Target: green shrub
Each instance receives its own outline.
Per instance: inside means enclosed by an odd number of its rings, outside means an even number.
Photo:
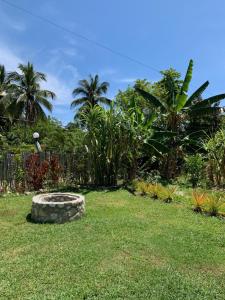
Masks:
[[[201,154],[194,154],[196,155],[189,156],[185,158],[185,167],[188,177],[189,182],[191,183],[193,188],[195,188],[198,184],[202,176],[204,164],[204,162]]]
[[[225,186],[225,150],[224,152],[225,146],[225,130],[221,129],[216,133],[214,137],[210,138],[203,146],[207,153],[207,176],[212,185],[220,186],[221,187]]]
[[[133,182],[135,190],[141,194],[142,195],[147,195],[156,200],[156,199],[160,199],[167,203],[168,203],[172,202],[173,198],[173,195],[176,189],[175,187],[165,187],[160,184],[157,183],[153,184],[143,181],[135,181]]]
[[[150,172],[146,175],[145,174],[145,178],[146,182],[154,184],[160,183],[162,180],[160,173],[158,170],[153,170]]]
[[[171,203],[173,200],[173,196],[176,190],[176,187],[167,187],[161,186],[159,192],[159,198],[163,200],[166,203]]]
[[[147,192],[153,200],[154,199],[159,199],[160,197],[161,185],[156,183],[157,184],[153,184],[147,183]]]
[[[215,195],[208,195],[206,203],[206,205],[205,209],[207,213],[209,213],[210,216],[218,216],[219,212],[219,209],[225,204],[221,196]]]
[[[25,190],[25,171],[23,167],[22,156],[20,154],[16,154],[14,158],[15,162],[17,167],[15,171],[15,187],[17,192],[19,192],[23,193]]]
[[[146,195],[147,193],[147,191],[148,187],[147,189],[148,184],[147,184],[143,181],[133,181],[133,183],[135,190],[141,194],[142,195]]]

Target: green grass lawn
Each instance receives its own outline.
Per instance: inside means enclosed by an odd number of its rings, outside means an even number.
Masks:
[[[212,218],[193,213],[187,206],[187,199],[183,201],[181,195],[177,202],[170,204],[165,204],[161,202],[134,196],[123,190],[111,192],[91,192],[86,194],[86,215],[80,220],[59,225],[45,224],[34,224],[26,221],[26,217],[30,210],[32,196],[16,196],[0,198],[0,299],[225,299],[225,222],[217,218]]]

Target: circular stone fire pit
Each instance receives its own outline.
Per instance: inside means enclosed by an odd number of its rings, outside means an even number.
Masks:
[[[84,196],[76,194],[68,193],[50,193],[48,194],[41,194],[34,196],[32,200],[31,219],[36,222],[41,223],[62,223],[80,218],[83,214],[85,209],[85,201]]]

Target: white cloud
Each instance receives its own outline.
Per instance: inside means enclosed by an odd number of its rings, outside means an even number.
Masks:
[[[61,79],[50,73],[46,73],[47,77],[47,81],[42,83],[42,88],[50,90],[56,93],[57,98],[56,99],[54,102],[54,105],[57,106],[68,105],[69,107],[71,100],[72,102],[72,88],[63,82]]]
[[[23,59],[16,54],[11,51],[8,47],[5,47],[0,45],[0,63],[4,65],[7,71],[12,71],[16,69],[19,63],[23,63]]]
[[[122,78],[120,79],[116,79],[115,81],[119,83],[134,83],[136,80],[136,78]]]
[[[65,65],[64,70],[71,74],[71,81],[68,83],[63,80],[62,77],[61,70],[59,74],[54,74],[52,69],[52,72],[44,71],[47,77],[47,81],[42,83],[42,88],[50,90],[56,93],[57,98],[54,102],[54,106],[69,105],[72,100],[72,91],[76,82],[75,80],[77,79],[79,75],[77,69],[74,67],[69,65]],[[0,64],[3,64],[6,68],[7,71],[13,71],[17,69],[19,63],[24,63],[24,60],[16,53],[15,53],[8,47],[0,45]]]

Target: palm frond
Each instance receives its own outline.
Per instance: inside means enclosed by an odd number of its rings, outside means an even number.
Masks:
[[[51,98],[52,100],[56,98],[56,94],[54,92],[47,90],[41,90],[37,92],[37,97],[39,96],[47,98]]]
[[[102,95],[106,93],[108,88],[109,84],[106,82],[99,83],[99,76],[97,75],[93,76],[89,74],[89,80],[84,79],[79,81],[79,86],[73,90],[73,96],[76,97],[77,95],[81,95],[81,97],[77,99],[74,99],[71,104],[71,108],[73,108],[79,105],[85,105],[87,104],[93,106],[91,107],[97,106],[98,102],[104,104],[110,104],[110,100],[106,97],[102,97]]]
[[[101,104],[103,104],[110,105],[111,103],[113,101],[105,97],[99,97],[96,99],[98,103],[99,102]]]
[[[80,105],[87,103],[89,99],[86,97],[81,97],[83,98],[74,99],[71,103],[71,108],[74,108]]]
[[[102,83],[97,87],[96,92],[97,95],[101,95],[103,92],[105,94],[107,91],[109,87],[109,83],[108,82],[104,82]]]
[[[75,98],[77,95],[82,95],[87,97],[88,96],[88,92],[85,88],[81,87],[78,87],[74,89],[72,93],[72,94]]]
[[[53,108],[52,102],[51,104],[46,98],[42,97],[38,97],[37,99],[39,104],[40,104],[49,111],[52,112],[52,108]]]

